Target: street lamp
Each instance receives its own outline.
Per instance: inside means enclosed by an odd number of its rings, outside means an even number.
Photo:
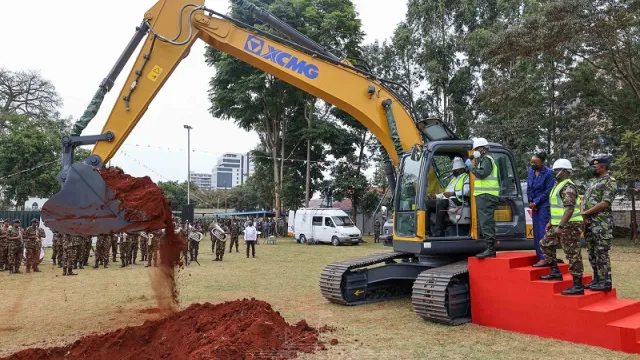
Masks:
[[[184,125],[184,128],[187,129],[188,137],[188,174],[187,181],[188,185],[187,190],[187,205],[191,204],[190,203],[190,131],[192,127],[188,125]]]

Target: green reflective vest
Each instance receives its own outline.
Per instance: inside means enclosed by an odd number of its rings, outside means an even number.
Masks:
[[[549,196],[549,200],[551,205],[551,225],[555,226],[559,225],[563,216],[565,209],[560,193],[561,191],[567,183],[574,184],[570,179],[567,179],[555,185]],[[578,196],[576,200],[576,205],[575,205],[572,217],[569,220],[569,222],[581,222],[584,220],[580,214],[580,197]]]
[[[454,190],[455,196],[458,201],[463,202],[462,197],[457,194],[459,191],[463,196],[463,188],[465,180],[469,177],[467,173],[462,174],[456,178],[452,178],[446,188],[447,189],[451,186],[452,182],[456,181],[455,185],[454,186]]]
[[[476,178],[474,186],[474,197],[482,194],[487,194],[492,195],[498,197],[500,192],[500,188],[498,176],[498,168],[496,163],[490,155],[485,156],[491,161],[492,165],[492,171],[490,175],[483,179]]]

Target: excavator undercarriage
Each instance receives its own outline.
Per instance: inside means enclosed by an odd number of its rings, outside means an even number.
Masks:
[[[411,296],[413,306],[417,314],[423,319],[447,325],[460,325],[471,321],[470,299],[467,260],[444,257],[424,257],[402,252],[386,252],[334,263],[327,265],[321,273],[320,288],[323,295],[331,302],[343,305],[359,305]]]

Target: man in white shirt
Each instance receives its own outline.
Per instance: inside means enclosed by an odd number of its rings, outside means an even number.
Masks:
[[[248,259],[249,257],[249,250],[251,247],[252,251],[252,257],[255,258],[255,245],[257,238],[257,231],[255,227],[254,226],[252,221],[249,221],[247,226],[244,231],[244,238],[246,245],[246,255]]]
[[[469,196],[469,177],[466,171],[465,165],[463,161],[460,157],[455,157],[452,164],[453,176],[443,193],[435,195],[435,200],[426,200],[427,232],[434,237],[440,237],[445,236],[444,231],[444,223],[450,203],[449,200],[452,199],[455,203],[459,205],[463,203],[463,197]],[[431,232],[431,214],[436,213],[436,222],[435,226]]]

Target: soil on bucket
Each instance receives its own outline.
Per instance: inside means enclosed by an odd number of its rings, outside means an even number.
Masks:
[[[10,360],[43,359],[57,360],[88,359],[175,359],[179,360],[206,359],[228,360],[243,359],[294,359],[299,352],[310,353],[326,349],[324,344],[318,339],[319,331],[311,327],[303,320],[294,325],[289,324],[264,301],[243,299],[214,305],[209,303],[191,305],[186,309],[159,320],[147,321],[140,326],[123,328],[107,334],[86,336],[67,346],[46,349],[38,348],[23,350],[4,359]]]

